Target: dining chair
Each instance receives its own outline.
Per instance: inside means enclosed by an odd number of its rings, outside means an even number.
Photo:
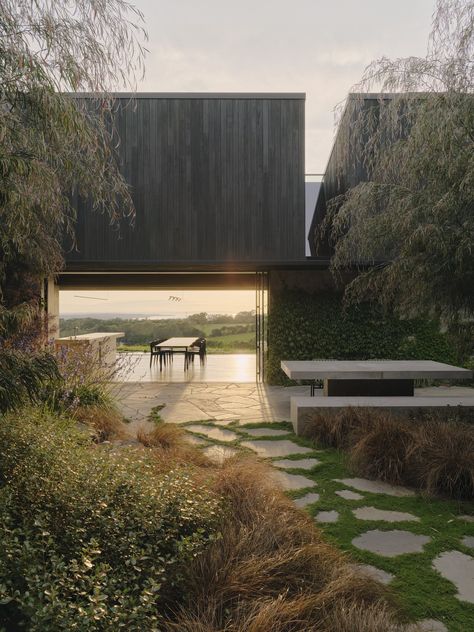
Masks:
[[[206,338],[199,338],[193,346],[188,349],[187,354],[187,363],[194,362],[195,356],[199,356],[201,365],[204,365],[207,355],[207,343]]]
[[[171,349],[164,347],[158,346],[167,339],[158,339],[150,342],[150,367],[152,366],[152,362],[158,359],[160,366],[160,370],[162,370],[162,365],[167,363],[168,359],[170,359]]]

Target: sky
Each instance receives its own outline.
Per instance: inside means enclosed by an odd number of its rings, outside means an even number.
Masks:
[[[138,85],[138,91],[162,92],[306,92],[306,173],[324,174],[335,132],[334,108],[343,101],[353,85],[359,81],[366,65],[371,61],[382,56],[393,58],[424,55],[435,0],[240,0],[236,3],[225,0],[135,0],[134,5],[143,12],[149,37],[145,77]],[[109,292],[107,301],[74,297],[79,293],[61,292],[61,312],[66,313],[107,311],[125,313],[153,313],[158,300],[168,301],[167,296],[142,292],[127,293],[129,298]],[[242,302],[243,308],[229,305],[230,296],[215,292],[203,293],[191,300],[209,305],[208,310],[198,309],[194,311],[231,312],[249,309],[250,295]],[[185,301],[173,305],[174,311],[184,310]],[[103,297],[103,292],[88,292],[87,296]]]

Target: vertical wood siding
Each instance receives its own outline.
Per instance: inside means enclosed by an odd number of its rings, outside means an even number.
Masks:
[[[118,151],[121,170],[130,186],[136,210],[135,228],[123,221],[119,232],[110,228],[106,215],[91,212],[84,201],[78,201],[77,250],[66,254],[67,264],[134,262],[160,263],[279,262],[305,260],[304,159],[304,99],[301,95],[278,97],[253,96],[211,97],[141,97],[133,101],[118,99],[116,125],[120,140]]]

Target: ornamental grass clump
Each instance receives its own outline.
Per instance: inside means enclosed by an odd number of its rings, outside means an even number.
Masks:
[[[378,416],[372,428],[366,426],[365,431],[351,447],[349,462],[351,468],[359,474],[368,478],[380,480],[396,484],[404,484],[417,485],[418,481],[412,467],[410,454],[417,442],[418,435],[415,425],[404,419],[389,417],[382,418]]]
[[[218,535],[220,500],[214,492],[195,483],[190,472],[179,468],[162,474],[157,471],[152,457],[145,451],[92,449],[89,435],[72,426],[69,420],[33,408],[3,417],[0,426],[0,597],[0,629],[26,629],[32,632],[51,632],[75,630],[160,630],[167,604],[179,602],[183,598],[184,574],[189,565]]]
[[[419,425],[416,430],[416,440],[410,455],[410,467],[413,471],[419,486],[432,494],[439,494],[460,499],[474,499],[474,426],[457,422],[445,422],[434,419]]]
[[[172,621],[165,625],[166,632],[328,632],[338,630],[369,632],[396,629],[396,609],[386,600],[387,592],[382,585],[356,573],[348,564],[343,555],[326,542],[310,517],[294,507],[293,503],[273,485],[269,468],[254,460],[233,457],[214,473],[212,487],[224,500],[225,509],[220,527],[221,537],[191,562],[186,573],[186,598]]]
[[[176,425],[162,422],[158,422],[152,430],[148,432],[141,427],[137,432],[137,439],[144,446],[151,449],[151,453],[155,467],[159,471],[165,472],[178,467],[204,468],[211,467],[212,463],[208,457],[201,451],[196,449],[186,441],[186,434],[183,429]]]
[[[399,415],[366,409],[346,408],[335,414],[318,413],[310,417],[304,434],[319,445],[341,449],[348,452],[350,468],[359,475],[396,484],[412,486],[433,495],[439,494],[452,498],[469,500],[474,498],[474,425],[454,419],[448,420],[433,416],[417,416]]]

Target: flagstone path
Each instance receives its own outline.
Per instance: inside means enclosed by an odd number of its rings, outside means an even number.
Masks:
[[[396,590],[403,586],[410,597],[410,590],[403,585],[411,580],[420,580],[420,576],[431,567],[433,576],[425,578],[429,585],[439,577],[443,577],[452,600],[467,607],[474,602],[474,577],[473,572],[474,558],[467,553],[474,544],[474,527],[468,514],[454,516],[449,522],[465,532],[456,540],[463,551],[449,549],[439,555],[429,555],[437,532],[417,510],[423,502],[425,511],[430,502],[416,495],[413,490],[378,481],[346,476],[348,470],[336,469],[332,478],[326,474],[336,451],[315,449],[306,441],[295,436],[289,424],[254,423],[249,425],[241,420],[222,426],[221,420],[215,419],[198,423],[184,422],[183,426],[193,441],[205,442],[197,444],[210,458],[221,464],[226,459],[240,453],[253,453],[276,467],[271,476],[275,483],[292,496],[297,507],[309,511],[320,528],[326,531],[358,560],[352,566],[362,573]],[[434,610],[430,605],[425,611],[418,603],[414,611],[418,614],[418,627],[409,625],[406,632],[467,632],[467,628],[446,616],[446,621],[442,621],[444,611],[437,612],[438,618],[430,617]],[[392,528],[394,524],[402,524],[402,528]],[[423,567],[419,561],[428,558]]]
[[[275,466],[271,478],[287,492],[297,507],[308,512],[331,540],[352,556],[356,568],[395,591],[413,620],[418,620],[419,627],[408,626],[407,632],[467,632],[474,629],[474,570],[474,504],[429,499],[416,495],[414,490],[352,476],[342,455],[334,450],[315,449],[309,442],[295,436],[288,421],[290,415],[289,396],[307,394],[308,387],[274,387],[252,384],[187,383],[183,384],[128,383],[116,385],[116,395],[132,435],[140,428],[153,429],[150,413],[156,406],[165,405],[159,414],[164,421],[182,425],[189,441],[218,463],[239,453],[252,453]]]

